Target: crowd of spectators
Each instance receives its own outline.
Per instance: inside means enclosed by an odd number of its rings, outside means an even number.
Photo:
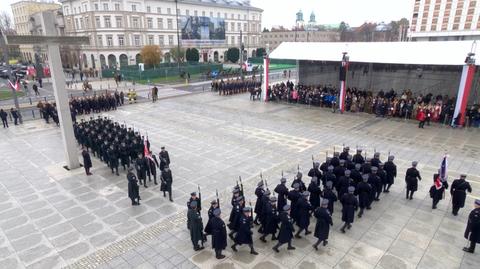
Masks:
[[[447,95],[435,95],[431,93],[425,94],[415,94],[410,90],[396,91],[393,89],[387,91],[381,90],[375,93],[368,90],[353,87],[347,89],[345,104],[345,111],[355,113],[360,112],[374,114],[378,117],[395,117],[409,119],[418,119],[424,114],[426,118],[425,121],[427,125],[431,122],[451,123],[455,107],[455,98]],[[281,102],[295,103],[330,108],[334,111],[338,108],[337,100],[338,96],[338,90],[335,86],[329,85],[308,86],[306,85],[294,85],[294,83],[289,81],[269,86],[269,100]],[[480,108],[478,104],[467,107],[466,116],[466,125],[469,127],[479,127],[480,123]]]

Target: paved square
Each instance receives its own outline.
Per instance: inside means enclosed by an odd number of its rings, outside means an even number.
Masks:
[[[474,197],[480,197],[480,133],[478,129],[458,130],[437,126],[419,130],[413,122],[379,119],[363,114],[333,114],[327,110],[274,103],[250,102],[247,95],[223,97],[208,92],[159,101],[122,107],[117,111],[105,114],[148,134],[154,151],[158,152],[162,144],[170,151],[174,181],[174,203],[169,203],[151,183],[148,189],[141,188],[142,206],[132,208],[126,192],[127,184],[124,171],[119,177],[112,175],[105,165],[93,157],[94,176],[86,177],[83,170],[65,171],[61,166],[63,158],[59,129],[39,121],[28,121],[23,126],[0,130],[0,192],[0,268],[220,268],[479,268],[480,254],[464,254],[461,248],[466,245],[463,235],[467,214],[471,210]],[[389,151],[396,156],[399,175],[390,193],[382,196],[379,202],[345,234],[340,233],[340,204],[336,204],[334,223],[328,246],[315,251],[311,246],[314,241],[313,236],[292,241],[297,250],[274,253],[271,245],[260,242],[255,232],[255,245],[260,255],[253,257],[243,248],[236,254],[226,251],[227,259],[220,261],[215,259],[209,244],[203,252],[193,252],[186,226],[186,200],[199,183],[206,206],[218,188],[225,218],[229,213],[230,191],[239,175],[243,177],[248,200],[254,201],[254,187],[261,171],[271,187],[277,184],[282,171],[292,180],[298,164],[305,174],[311,166],[311,155],[323,162],[327,150],[332,155],[334,145],[339,151],[343,143],[352,147],[362,146],[371,157],[374,150],[381,151],[383,161]],[[449,179],[466,172],[475,192],[467,198],[466,206],[456,218],[450,214],[449,193],[433,212],[428,191],[445,150],[450,156]],[[423,179],[413,201],[404,201],[404,172],[412,160],[418,160]]]

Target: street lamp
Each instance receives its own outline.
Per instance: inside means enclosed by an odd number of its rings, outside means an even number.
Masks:
[[[179,74],[180,74],[180,40],[179,27],[180,27],[179,23],[178,4],[178,0],[175,0],[176,11],[175,15],[176,14],[177,33],[177,66]]]

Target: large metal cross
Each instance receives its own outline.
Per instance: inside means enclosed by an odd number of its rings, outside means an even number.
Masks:
[[[69,103],[68,94],[65,87],[65,78],[62,66],[59,49],[59,45],[76,45],[89,44],[89,37],[57,36],[57,30],[55,25],[56,21],[55,16],[51,16],[48,12],[43,12],[41,18],[42,27],[44,34],[43,36],[28,36],[6,35],[6,43],[10,45],[20,45],[29,44],[39,45],[43,44],[47,46],[49,63],[56,104],[60,125],[66,158],[66,168],[73,169],[80,167],[77,145],[75,140]]]

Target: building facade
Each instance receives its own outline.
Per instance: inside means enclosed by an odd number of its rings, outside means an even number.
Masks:
[[[242,36],[246,54],[252,55],[260,44],[262,10],[251,6],[249,0],[179,0],[177,4],[175,0],[60,0],[65,18],[65,29],[66,35],[77,35],[88,36],[90,40],[90,46],[82,46],[80,52],[73,52],[75,60],[68,64],[72,67],[87,68],[118,67],[140,63],[140,50],[145,45],[159,45],[164,53],[163,62],[171,62],[169,50],[177,47],[179,36],[181,48],[195,47],[200,51],[200,62],[223,62],[227,50],[231,47],[240,47],[240,36]],[[195,16],[212,18],[225,21],[225,38],[223,42],[192,44],[187,44],[181,41],[182,34],[180,28],[177,32],[177,11],[179,20],[184,16]]]
[[[30,17],[39,12],[46,11],[56,11],[60,9],[61,5],[51,2],[41,1],[26,0],[13,3],[11,6],[15,27],[16,33],[19,35],[31,35],[30,22],[29,24]],[[29,45],[20,45],[20,52],[22,57],[25,61],[34,62],[36,55],[40,57],[46,57],[46,55],[33,46]]]
[[[410,41],[437,41],[460,40],[475,40],[480,38],[480,0],[415,0],[409,34]]]
[[[323,31],[313,30],[309,31],[304,29],[295,30],[286,30],[288,29],[278,30],[273,29],[268,32],[262,32],[261,41],[262,47],[264,47],[268,44],[270,49],[272,50],[279,46],[283,42],[336,42],[340,41],[340,33],[335,31]]]

